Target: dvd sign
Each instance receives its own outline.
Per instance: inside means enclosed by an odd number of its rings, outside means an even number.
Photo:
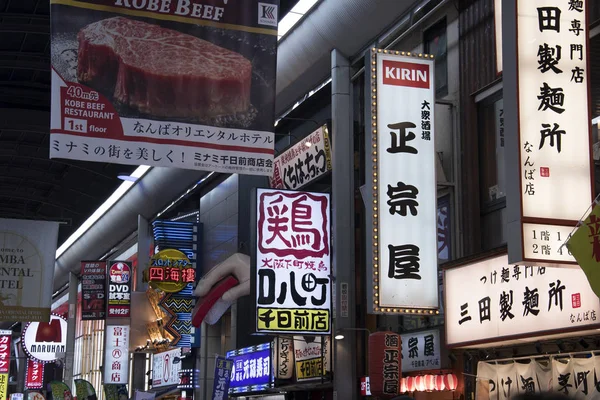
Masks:
[[[67,320],[60,315],[52,314],[50,322],[32,322],[27,324],[22,334],[22,342],[24,350],[31,359],[44,363],[54,362],[66,352]]]
[[[110,261],[108,269],[108,285],[109,289],[108,296],[107,317],[123,317],[130,318],[131,294],[131,286],[132,272],[133,270],[131,262],[125,261]]]

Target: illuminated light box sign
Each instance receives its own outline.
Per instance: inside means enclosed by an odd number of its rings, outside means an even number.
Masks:
[[[254,292],[256,301],[256,331],[263,333],[283,333],[326,334],[330,332],[331,292],[330,198],[328,194],[265,189],[257,189],[256,211],[257,215],[256,248],[255,257],[256,273],[252,275]]]
[[[437,265],[438,239],[435,138],[435,81],[433,56],[377,49],[373,47],[367,64],[370,80],[367,84],[367,90],[371,95],[371,104],[368,111],[371,128],[367,146],[367,165],[371,167],[367,182],[372,197],[367,225],[373,227],[368,236],[367,248],[371,250],[367,256],[371,283],[368,287],[370,300],[369,311],[376,314],[420,312],[434,313],[439,306]]]
[[[29,357],[43,363],[55,362],[60,356],[66,352],[67,330],[67,322],[65,318],[56,314],[52,314],[50,322],[32,322],[27,324],[22,334],[22,342],[23,348]]]
[[[407,333],[402,336],[402,371],[407,372],[434,369],[441,369],[441,358],[440,337],[438,329],[421,332]]]
[[[107,274],[105,261],[81,261],[81,268],[82,314],[82,320],[101,320],[105,319],[106,309],[106,284]]]
[[[152,387],[159,387],[173,385],[178,385],[180,382],[180,378],[181,362],[174,363],[176,357],[181,357],[181,348],[160,353],[154,354],[152,358],[153,362],[152,373]]]
[[[507,177],[508,259],[511,264],[556,266],[577,263],[563,245],[569,233],[589,207],[593,198],[593,168],[591,148],[591,118],[589,112],[589,64],[587,57],[589,46],[587,13],[588,1],[549,0],[542,2],[527,0],[503,1],[503,25],[504,100],[506,143],[505,153]]]
[[[175,249],[165,249],[152,256],[150,260],[150,266],[148,270],[148,279],[150,286],[161,290],[168,293],[175,293],[181,291],[189,283],[195,283],[195,269],[186,255],[180,251]]]
[[[106,327],[106,336],[104,368],[104,384],[127,384],[129,376],[129,345],[130,327],[127,325],[111,325]]]
[[[272,358],[270,342],[256,346],[254,346],[227,352],[226,358],[234,361],[231,371],[229,394],[246,393],[263,391],[272,387],[274,379],[273,368],[271,362]]]
[[[472,344],[490,343],[512,339],[520,339],[520,342],[537,340],[534,337],[569,331],[575,332],[598,327],[600,323],[600,301],[591,289],[583,271],[579,268],[508,265],[508,255],[504,254],[461,266],[448,269],[444,272],[445,312],[446,339],[449,346],[466,346]]]
[[[108,318],[121,317],[130,317],[131,297],[131,281],[133,277],[133,272],[132,263],[128,261],[110,261],[108,264],[108,285],[109,289],[108,293],[107,314]]]
[[[30,389],[39,389],[43,388],[44,363],[39,362],[28,357],[27,360],[26,369],[25,388]]]

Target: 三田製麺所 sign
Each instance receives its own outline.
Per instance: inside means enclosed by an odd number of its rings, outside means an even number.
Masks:
[[[278,0],[252,0],[208,3],[200,0],[155,1],[106,0],[51,0],[51,43],[52,91],[50,157],[123,164],[144,165],[270,176],[273,170],[275,73],[276,69]]]

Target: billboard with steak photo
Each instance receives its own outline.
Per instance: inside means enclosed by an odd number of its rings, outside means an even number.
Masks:
[[[51,0],[52,103],[50,157],[123,164],[145,165],[271,176],[273,167],[274,134],[273,129],[277,40],[278,0]]]

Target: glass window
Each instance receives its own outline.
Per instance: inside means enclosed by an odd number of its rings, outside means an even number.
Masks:
[[[446,20],[444,19],[424,32],[424,53],[435,55],[435,79],[436,97],[445,97],[448,93],[448,82],[447,59],[447,29]]]
[[[482,211],[484,213],[491,211],[496,208],[505,206],[506,187],[505,166],[505,158],[504,156],[505,148],[504,116],[503,101],[500,94],[492,98],[484,101],[479,106],[478,120],[479,128],[479,154],[480,176],[480,195]]]

